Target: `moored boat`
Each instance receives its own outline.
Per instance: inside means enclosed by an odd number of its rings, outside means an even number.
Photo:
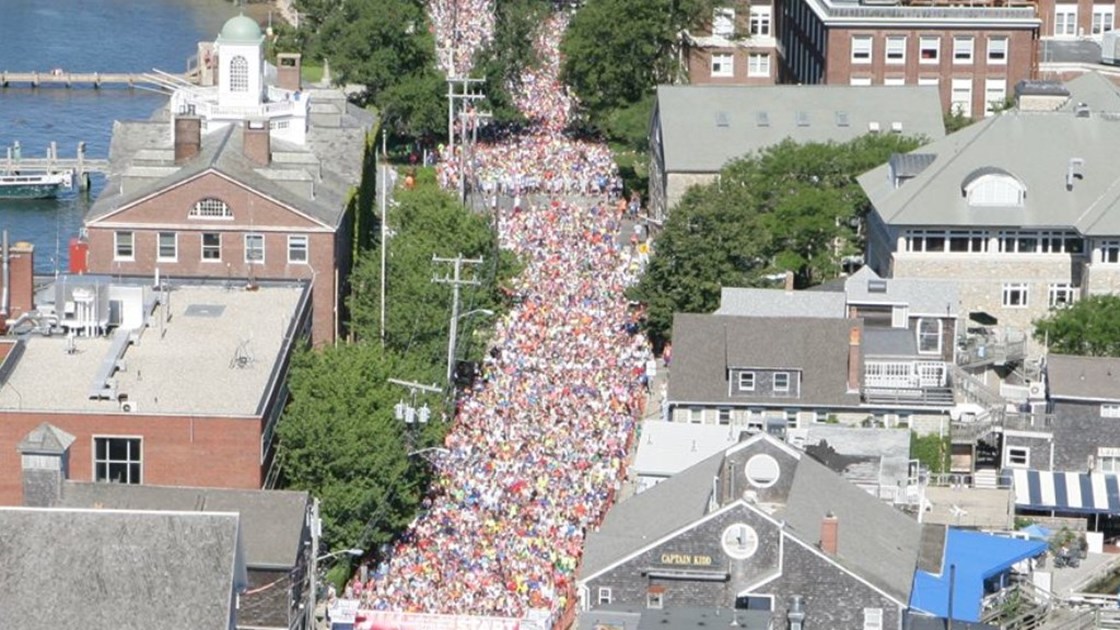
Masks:
[[[71,188],[73,183],[73,175],[71,171],[53,172],[24,173],[18,172],[0,172],[0,199],[44,199],[56,197],[61,190]]]

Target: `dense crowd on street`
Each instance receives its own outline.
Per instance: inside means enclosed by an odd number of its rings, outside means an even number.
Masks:
[[[619,234],[626,205],[597,201],[592,207],[576,207],[557,195],[536,205],[516,203],[513,211],[502,213],[500,227],[503,246],[515,250],[527,265],[515,288],[524,300],[498,323],[481,377],[461,398],[458,416],[445,444],[449,452],[438,460],[440,478],[422,513],[365,583],[351,582],[350,589],[368,608],[451,614],[520,617],[530,609],[544,609],[555,615],[572,603],[574,574],[579,564],[586,532],[598,524],[624,479],[626,454],[646,396],[642,381],[650,347],[633,322],[637,316],[624,299],[624,289],[636,279],[631,247]],[[588,191],[615,172],[608,149],[602,144],[569,139],[562,134],[572,102],[558,81],[558,43],[567,19],[559,14],[543,26],[539,47],[548,64],[527,76],[518,102],[540,122],[527,134],[480,148],[478,157],[497,183],[508,177],[519,194],[532,191],[520,185],[526,180],[566,182],[561,189],[540,191],[564,193],[588,180]],[[454,161],[444,164],[445,172],[455,169]]]

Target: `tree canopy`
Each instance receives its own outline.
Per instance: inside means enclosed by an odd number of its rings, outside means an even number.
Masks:
[[[631,291],[631,297],[647,304],[647,326],[654,340],[668,339],[675,312],[710,312],[718,307],[722,286],[773,286],[775,276],[793,271],[797,288],[813,286],[838,274],[844,257],[863,250],[859,228],[868,203],[854,177],[886,161],[892,153],[909,151],[920,146],[920,139],[884,134],[863,136],[847,143],[797,144],[789,140],[728,164],[712,184],[692,187],[670,214],[654,245],[654,252],[644,276]]]
[[[1051,352],[1076,355],[1120,357],[1120,295],[1093,295],[1071,305],[1054,311],[1048,316],[1035,322],[1034,336],[1037,340],[1046,344]]]

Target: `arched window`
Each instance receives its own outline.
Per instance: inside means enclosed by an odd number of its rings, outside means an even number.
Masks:
[[[993,167],[985,167],[974,171],[968,175],[962,183],[962,193],[967,197],[969,206],[1023,206],[1026,194],[1026,187],[1018,178],[1005,170]]]
[[[193,219],[232,219],[234,215],[226,203],[216,198],[206,198],[198,201],[191,210],[188,216]]]
[[[232,58],[230,64],[230,92],[247,92],[249,89],[249,73],[248,62],[244,56],[238,55]]]

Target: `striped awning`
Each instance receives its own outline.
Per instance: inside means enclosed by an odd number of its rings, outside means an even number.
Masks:
[[[1057,472],[1017,469],[1012,471],[1016,508],[1061,512],[1094,513],[1120,513],[1120,481],[1117,474],[1066,472]]]

